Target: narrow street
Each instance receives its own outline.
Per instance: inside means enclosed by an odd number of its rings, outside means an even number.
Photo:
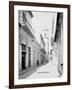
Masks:
[[[63,40],[61,36],[62,36],[63,28],[63,15],[62,13],[52,12],[54,13],[46,12],[40,12],[28,11],[20,10],[19,13],[19,79],[22,79],[29,78],[27,79],[31,78],[29,79],[36,78],[34,79],[39,78],[56,78],[61,76],[63,72],[63,47],[62,49],[63,45]]]
[[[49,63],[43,66],[42,66],[35,71],[37,72],[35,72],[28,77],[27,79],[36,78],[34,79],[39,78],[54,78],[59,76],[59,74],[55,65],[53,62],[49,62]]]

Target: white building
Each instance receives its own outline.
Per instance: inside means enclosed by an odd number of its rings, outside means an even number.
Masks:
[[[40,57],[41,53],[40,50],[41,48],[39,44],[36,40],[32,40],[32,55],[33,63],[34,67],[36,65],[40,66],[39,65],[41,62],[41,58]]]
[[[44,29],[43,32],[43,37],[45,44],[46,56],[46,61],[49,61],[49,38],[48,33],[48,29]]]
[[[40,47],[41,45],[40,54],[40,59],[41,63],[45,62],[46,60],[46,52],[45,47],[45,43],[41,34],[40,35]]]
[[[52,48],[52,39],[54,38],[56,27],[56,23],[57,13],[55,12],[51,13],[53,12],[50,13],[49,11],[48,16],[49,20],[48,24],[44,27],[43,32],[43,38],[45,42],[45,44],[46,48],[45,46],[46,51],[46,55],[47,61],[50,61],[51,53],[50,55]]]
[[[18,12],[19,16],[19,46],[18,44],[19,48],[19,74],[24,70],[27,68],[32,67],[30,66],[38,65],[36,64],[40,62],[40,47],[38,43],[36,42],[34,34],[34,31],[31,24],[32,24],[31,20],[33,16],[32,12],[31,11],[27,11],[19,10],[19,14]]]

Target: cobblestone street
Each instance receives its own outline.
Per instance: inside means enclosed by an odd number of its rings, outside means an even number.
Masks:
[[[31,78],[36,78],[34,79],[39,78],[54,78],[59,76],[59,74],[55,65],[53,62],[49,62],[49,63],[37,69],[37,71],[33,73],[33,74],[28,77],[28,79]]]
[[[21,79],[25,79],[25,78],[29,79],[36,78],[34,79],[39,78],[54,78],[59,76],[59,74],[57,70],[56,66],[51,60],[50,62],[46,64],[39,67],[35,66],[37,67],[33,67],[26,72],[22,73],[19,78]]]
[[[38,70],[40,68],[45,65],[46,65],[46,62],[38,66],[34,66],[27,69],[23,71],[22,72],[19,76],[19,79],[24,79],[28,77]]]

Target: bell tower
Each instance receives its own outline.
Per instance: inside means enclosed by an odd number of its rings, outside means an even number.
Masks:
[[[49,53],[49,38],[48,31],[49,33],[48,29],[43,29],[43,37],[45,44],[46,56],[46,61],[49,61],[49,55],[48,57]]]

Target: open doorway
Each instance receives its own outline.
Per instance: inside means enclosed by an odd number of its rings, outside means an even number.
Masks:
[[[27,67],[25,66],[26,60],[26,45],[22,44],[22,70],[23,70]]]

